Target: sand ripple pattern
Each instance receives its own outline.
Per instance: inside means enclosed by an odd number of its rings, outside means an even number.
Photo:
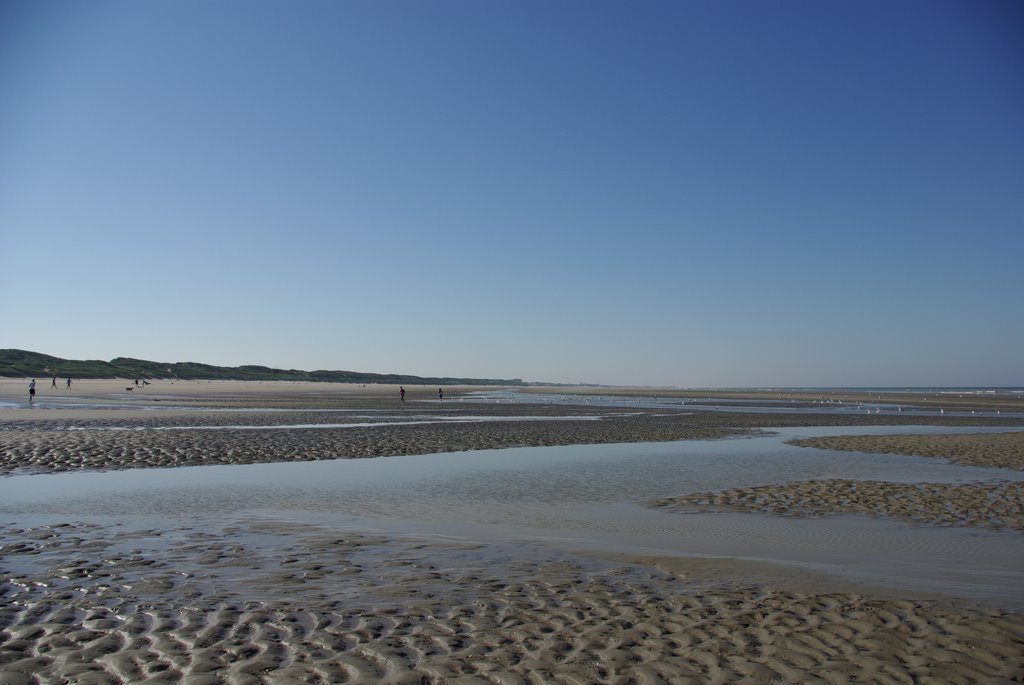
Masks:
[[[0,609],[0,681],[7,683],[383,683],[683,683],[780,682],[979,683],[1018,682],[1024,670],[1024,614],[956,606],[936,601],[878,599],[854,593],[821,593],[750,587],[695,586],[686,576],[630,566],[591,568],[568,562],[465,563],[455,566],[434,563],[422,547],[368,538],[307,539],[285,551],[276,578],[280,599],[245,600],[237,580],[207,594],[196,588],[214,587],[260,554],[238,537],[196,536],[189,554],[201,548],[188,578],[164,578],[181,561],[141,549],[115,553],[104,540],[114,535],[111,530],[65,526],[6,532],[5,557],[52,558],[59,567],[29,575],[13,574],[3,582]],[[314,584],[326,575],[336,588],[363,587],[363,595],[308,596],[304,578]],[[116,564],[95,563],[114,554]],[[85,547],[93,554],[69,553]]]
[[[1024,470],[1024,431],[1000,433],[948,435],[885,435],[837,436],[790,440],[789,444],[822,449],[944,458],[957,463],[972,466],[1006,468]]]
[[[254,431],[225,428],[221,430],[41,430],[29,424],[0,430],[0,474],[46,472],[91,469],[117,469],[225,464],[241,464],[420,454],[512,447],[706,439],[736,434],[738,429],[695,425],[684,416],[635,415],[609,416],[597,421],[556,420],[537,422],[483,421],[475,423],[445,423],[303,430],[278,429]]]
[[[1024,483],[1006,482],[975,484],[945,484],[931,483],[909,484],[880,481],[832,479],[733,489],[712,493],[699,493],[653,501],[651,505],[683,511],[729,511],[756,512],[797,517],[817,517],[835,514],[857,514],[893,518],[929,525],[967,526],[1024,531]]]

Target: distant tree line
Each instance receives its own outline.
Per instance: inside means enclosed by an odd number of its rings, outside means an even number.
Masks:
[[[224,367],[192,362],[167,363],[121,357],[109,361],[93,360],[69,360],[34,352],[14,349],[0,349],[0,377],[42,377],[53,376],[83,379],[136,378],[196,380],[247,380],[270,381],[274,380],[378,384],[505,385],[523,385],[522,379],[490,379],[443,377],[423,377],[401,374],[382,374],[335,370],[306,371],[293,369],[285,370],[255,365]]]

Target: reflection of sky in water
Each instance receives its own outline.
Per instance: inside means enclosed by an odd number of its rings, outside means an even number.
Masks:
[[[752,515],[718,514],[684,515],[637,506],[642,501],[688,493],[819,478],[841,478],[941,482],[1024,480],[1022,472],[959,466],[925,458],[833,452],[785,445],[784,439],[838,434],[994,432],[1000,429],[906,427],[790,428],[774,436],[708,441],[521,448],[385,458],[17,476],[0,479],[0,512],[45,514],[162,517],[169,522],[195,516],[267,515],[399,534],[450,535],[489,541],[520,538],[561,540],[561,544],[671,554],[710,554],[840,565],[850,573],[887,577],[897,572],[916,584],[943,583],[954,577],[963,588],[976,582],[979,568],[986,575],[977,592],[1024,593],[1024,536],[991,531],[915,527],[890,521],[841,518],[798,520]]]

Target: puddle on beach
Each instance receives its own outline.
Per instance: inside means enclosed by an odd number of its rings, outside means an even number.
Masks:
[[[201,520],[221,522],[241,517],[281,520],[329,529],[479,542],[504,549],[534,542],[552,548],[658,556],[711,555],[773,561],[823,569],[852,580],[936,591],[952,588],[958,596],[999,599],[1001,603],[1024,606],[1024,537],[1017,533],[957,528],[927,527],[859,517],[793,519],[751,514],[681,514],[640,506],[645,501],[682,494],[811,479],[842,478],[918,482],[1024,481],[1024,474],[1007,470],[960,466],[925,458],[835,452],[787,445],[785,439],[841,434],[998,432],[1004,429],[904,426],[843,428],[791,428],[770,435],[713,441],[539,447],[364,459],[0,477],[0,513],[17,526],[47,519],[163,521],[170,529]]]

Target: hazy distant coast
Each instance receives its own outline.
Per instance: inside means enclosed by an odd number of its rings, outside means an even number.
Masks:
[[[71,377],[77,379],[149,378],[155,379],[209,380],[296,381],[381,384],[396,383],[410,384],[485,385],[517,386],[523,383],[521,379],[490,379],[443,377],[423,377],[405,374],[384,374],[338,370],[321,370],[311,371],[278,369],[257,365],[226,367],[193,362],[159,362],[121,357],[109,361],[91,360],[70,360],[34,352],[15,349],[0,349],[0,377]]]

